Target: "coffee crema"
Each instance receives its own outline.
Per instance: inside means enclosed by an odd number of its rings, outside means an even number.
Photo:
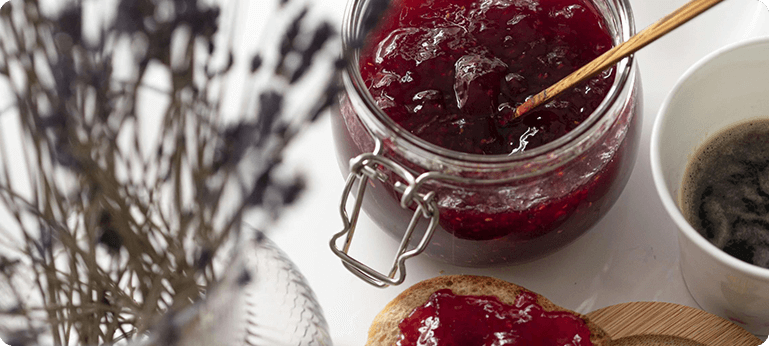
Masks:
[[[699,148],[695,156],[689,162],[684,175],[679,203],[685,218],[696,230],[713,244],[730,255],[746,262],[769,269],[769,119],[761,119],[739,124],[721,131],[710,138]]]

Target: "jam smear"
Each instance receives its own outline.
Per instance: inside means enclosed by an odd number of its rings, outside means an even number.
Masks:
[[[503,304],[498,298],[491,296],[461,296],[453,294],[448,288],[435,292],[425,304],[416,309],[405,319],[399,325],[401,333],[397,346],[415,346],[419,345],[444,346],[572,346],[591,345],[589,329],[583,320],[572,313],[561,311],[546,311],[536,303],[537,297],[533,292],[524,291],[518,296],[513,305]]]
[[[583,122],[597,107],[604,98],[614,80],[613,68],[560,95],[552,101],[517,119],[513,119],[514,109],[526,99],[558,81],[612,47],[612,40],[599,14],[592,4],[579,0],[396,0],[362,52],[360,70],[366,84],[378,104],[392,120],[413,134],[429,142],[451,150],[476,154],[512,154],[534,148],[557,139]]]

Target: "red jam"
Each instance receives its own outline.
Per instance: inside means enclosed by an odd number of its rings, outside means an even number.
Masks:
[[[395,122],[420,138],[447,149],[476,154],[511,154],[540,146],[560,137],[577,126],[593,112],[604,98],[614,79],[612,69],[566,92],[547,104],[518,119],[513,119],[513,110],[526,99],[558,81],[612,47],[612,40],[593,4],[578,0],[397,0],[378,30],[370,38],[371,43],[362,53],[360,63],[361,74],[376,102]]]
[[[590,331],[582,319],[569,312],[553,311],[548,312],[536,303],[537,296],[530,292],[520,293],[513,306],[502,303],[494,296],[457,296],[447,288],[434,293],[424,305],[416,309],[399,324],[401,334],[397,346],[416,346],[420,345],[441,346],[575,346],[591,345]]]
[[[482,154],[504,155],[526,151],[556,139],[585,120],[603,99],[615,79],[614,69],[590,80],[520,118],[511,121],[512,108],[611,47],[613,41],[607,32],[606,23],[594,4],[604,0],[395,0],[362,51],[358,66],[375,103],[400,126],[427,141],[455,151]],[[575,240],[606,214],[622,192],[634,164],[640,128],[641,94],[636,67],[630,65],[611,105],[585,133],[590,135],[570,141],[558,149],[527,160],[513,158],[502,164],[477,164],[482,168],[474,172],[475,158],[464,160],[455,155],[437,156],[434,163],[423,152],[413,156],[398,132],[369,131],[364,122],[380,123],[377,114],[343,96],[337,116],[331,117],[340,166],[344,174],[349,173],[349,159],[374,150],[373,136],[381,140],[383,155],[417,175],[432,171],[473,180],[461,183],[438,179],[422,185],[420,192],[435,192],[440,221],[425,254],[455,265],[476,266],[522,262],[541,257]],[[393,189],[394,174],[382,167],[389,181],[370,180],[362,206],[373,221],[400,240],[414,212],[399,206],[401,194]],[[426,220],[416,228],[426,229]]]

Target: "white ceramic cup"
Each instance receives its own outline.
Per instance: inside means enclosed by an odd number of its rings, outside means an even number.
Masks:
[[[742,261],[730,256],[713,245],[688,224],[681,212],[678,203],[681,183],[688,162],[696,153],[700,145],[722,129],[756,118],[769,118],[769,36],[728,46],[709,55],[690,68],[681,78],[663,103],[653,127],[651,141],[651,167],[655,185],[665,208],[678,227],[681,270],[688,289],[702,309],[730,320],[757,335],[769,335],[769,270]]]

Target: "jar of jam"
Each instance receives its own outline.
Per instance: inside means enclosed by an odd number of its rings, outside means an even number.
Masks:
[[[397,285],[405,279],[405,259],[421,253],[453,265],[478,267],[529,261],[548,254],[578,238],[608,212],[626,184],[635,161],[641,118],[641,85],[637,66],[632,55],[599,75],[518,118],[511,115],[515,106],[636,33],[628,0],[394,0],[377,25],[362,42],[363,19],[373,0],[350,0],[341,34],[347,52],[355,47],[342,74],[345,91],[331,120],[340,169],[348,176],[341,207],[344,229],[332,238],[331,248],[351,271],[376,286]],[[383,230],[402,241],[390,273],[378,272],[347,254],[361,208]]]

